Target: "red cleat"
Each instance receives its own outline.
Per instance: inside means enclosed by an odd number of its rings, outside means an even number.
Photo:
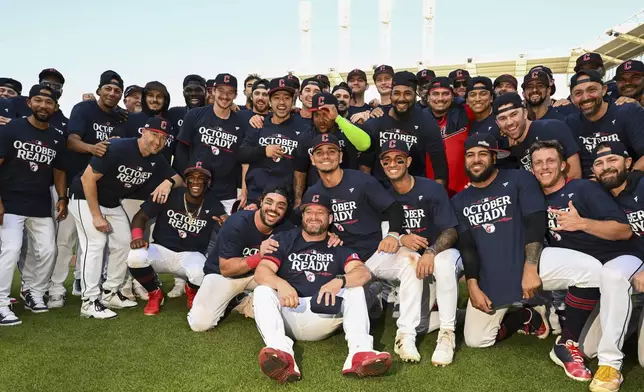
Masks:
[[[260,366],[260,368],[264,374],[282,384],[288,382],[292,382],[300,380],[301,375],[295,368],[295,363],[292,355],[280,350],[274,349],[269,347],[265,347],[260,352],[258,357]]]
[[[191,288],[186,282],[185,286],[185,290],[187,299],[187,305],[188,309],[191,309],[193,304],[194,299],[198,291],[198,289]]]
[[[343,375],[354,375],[358,377],[379,376],[387,373],[392,363],[391,354],[384,352],[367,351],[365,352],[358,352],[352,356],[350,367],[345,361],[345,369],[342,370]]]
[[[585,365],[583,355],[579,349],[579,344],[571,340],[567,340],[566,342],[561,342],[561,336],[559,336],[556,341],[550,353],[551,360],[563,368],[567,376],[572,379],[577,381],[588,382],[592,380],[592,373]]]
[[[164,299],[164,295],[160,288],[148,293],[148,301],[144,309],[144,315],[156,315],[159,313],[161,305],[163,305]]]

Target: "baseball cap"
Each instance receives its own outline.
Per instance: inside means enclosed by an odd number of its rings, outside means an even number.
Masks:
[[[125,89],[124,96],[126,98],[132,94],[137,92],[142,94],[143,90],[144,89],[140,86],[136,85],[130,85]]]
[[[54,68],[49,68],[42,70],[39,74],[39,81],[42,81],[45,77],[50,76],[52,76],[58,79],[61,84],[65,84],[65,79],[61,73],[57,70]]]
[[[306,192],[302,199],[300,207],[303,212],[308,206],[314,205],[318,205],[324,207],[331,212],[331,199],[327,195],[317,192],[310,191],[312,192]]]
[[[382,74],[387,74],[393,77],[394,73],[394,68],[389,65],[380,65],[374,69],[373,78],[374,82],[378,76]]]
[[[505,94],[504,94],[494,100],[493,105],[493,114],[496,116],[504,112],[515,109],[520,108],[524,108],[523,101],[519,94],[515,92],[510,92]],[[512,105],[508,108],[500,109],[500,108],[509,104]]]
[[[231,87],[232,88],[236,91],[237,91],[237,78],[234,76],[228,73],[221,73],[216,76],[215,81],[214,87],[227,86]]]
[[[365,72],[359,69],[354,69],[348,73],[347,77],[347,81],[351,79],[352,77],[356,76],[366,82],[367,81],[367,77]]]
[[[310,151],[312,154],[315,150],[324,145],[332,145],[336,147],[339,152],[341,148],[338,138],[334,135],[329,133],[322,133],[324,134],[319,134],[314,137],[312,141],[312,147]]]
[[[614,79],[617,80],[617,78],[623,74],[632,72],[637,73],[644,73],[644,62],[637,60],[627,60],[618,66],[616,72]]]
[[[452,71],[451,71],[448,76],[452,81],[460,80],[465,79],[469,79],[470,75],[468,71],[466,70],[461,69],[457,69]]]
[[[143,128],[149,130],[167,135],[169,135],[168,125],[169,125],[168,121],[161,117],[156,116],[154,117],[150,117],[146,123]]]
[[[539,65],[532,67],[529,71],[529,73],[535,70],[541,70],[545,72],[548,76],[550,80],[551,94],[551,96],[555,94],[556,90],[556,87],[552,70],[548,67],[543,65]]]
[[[494,80],[493,87],[497,88],[500,83],[505,82],[509,83],[514,86],[515,91],[518,87],[518,82],[516,78],[512,75],[508,74],[503,74],[498,77]]]
[[[36,96],[41,96],[51,98],[54,102],[58,102],[58,95],[55,90],[48,86],[43,84],[37,84],[32,86],[29,92],[29,98],[32,98]]]
[[[601,157],[609,155],[618,155],[626,158],[631,157],[626,147],[622,142],[618,141],[609,141],[607,142],[602,142],[594,149],[593,154],[593,161]],[[608,148],[606,151],[598,152],[601,149],[605,149]]]
[[[418,81],[418,83],[422,85],[423,84],[430,83],[436,76],[435,72],[432,70],[426,69],[422,69],[424,70],[421,70],[416,73],[416,77]]]
[[[486,90],[492,93],[493,91],[493,84],[490,78],[483,76],[476,76],[468,80],[467,89],[467,93],[473,90]],[[483,86],[475,87],[476,84],[483,84]]]
[[[300,86],[300,81],[298,77],[294,75],[290,74],[288,75],[286,75],[285,78],[288,84],[296,90],[299,90]]]
[[[322,85],[315,77],[311,77],[303,80],[300,87],[300,91],[301,91],[308,85],[313,85],[318,86],[321,90],[323,86]]]
[[[206,82],[206,87],[209,88],[213,88],[215,85],[215,79],[208,79]]]
[[[521,86],[524,89],[526,84],[532,81],[539,81],[543,82],[546,86],[550,86],[550,78],[546,72],[542,70],[533,70],[524,76],[523,82]]]
[[[392,88],[396,86],[405,86],[413,88],[415,90],[418,84],[417,80],[416,75],[408,71],[400,71],[393,74],[392,84]]]
[[[291,95],[295,94],[295,89],[287,83],[287,80],[283,77],[281,78],[275,78],[270,81],[268,85],[269,96],[279,91],[285,91],[291,94]],[[254,91],[255,86],[253,86]]]
[[[592,52],[586,53],[578,57],[576,61],[576,65],[574,69],[575,72],[578,72],[583,66],[588,65],[592,65],[596,67],[604,67],[604,63],[602,58],[600,54]]]
[[[209,165],[207,161],[209,155],[205,154],[198,154],[190,160],[188,167],[183,171],[184,177],[189,173],[195,171],[201,172],[211,179],[212,176],[210,170],[208,169]]]
[[[251,90],[252,91],[254,91],[258,89],[262,89],[269,90],[269,84],[270,82],[266,79],[257,79],[253,84]]]
[[[342,90],[340,89],[346,90],[349,94],[350,96],[352,93],[352,91],[348,84],[344,82],[342,82],[337,85],[333,87],[332,92],[333,95],[337,90]]]
[[[190,74],[185,77],[183,81],[183,85],[184,89],[188,84],[192,84],[191,83],[200,85],[204,87],[206,87],[206,82],[204,78],[199,75],[194,74]]]
[[[16,92],[19,96],[22,92],[22,84],[18,81],[14,79],[10,78],[6,78],[2,77],[4,78],[0,78],[0,86],[10,88]]]
[[[442,77],[437,77],[433,79],[432,79],[429,91],[430,91],[437,88],[445,88],[453,91],[453,87],[451,79],[450,78],[441,76]]]
[[[470,149],[476,147],[481,147],[486,148],[497,153],[497,159],[505,158],[510,155],[510,152],[505,150],[500,149],[497,139],[492,135],[488,133],[476,133],[476,134],[469,136],[464,143],[465,151],[466,152]],[[504,96],[508,94],[504,94]]]
[[[330,93],[326,92],[322,92],[313,96],[312,103],[312,108],[309,110],[313,112],[320,110],[324,105],[333,104],[337,107],[339,103],[336,97]]]
[[[99,89],[106,85],[114,85],[119,87],[119,88],[123,89],[123,80],[117,72],[111,70],[107,70],[101,74],[99,84]]]
[[[396,139],[392,139],[385,142],[381,147],[381,151],[379,157],[381,157],[385,154],[389,152],[394,151],[400,152],[407,156],[410,154],[409,148],[407,143],[402,140]]]
[[[330,87],[330,82],[329,77],[323,74],[319,74],[315,76],[315,77],[323,87]]]
[[[570,87],[571,91],[572,89],[579,84],[587,82],[596,82],[602,85],[604,84],[601,76],[598,71],[592,70],[581,70],[571,77]],[[577,80],[583,76],[587,76],[589,78],[581,81]]]

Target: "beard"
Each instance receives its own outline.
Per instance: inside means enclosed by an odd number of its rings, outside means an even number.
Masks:
[[[533,99],[528,99],[527,101],[529,105],[530,106],[534,107],[535,106],[540,106],[545,102],[546,98],[545,96],[539,96],[538,100],[536,101],[531,100]]]
[[[303,226],[303,230],[308,234],[312,236],[317,236],[326,233],[328,230],[328,225],[325,225],[321,223],[316,227],[316,226],[311,224],[307,222],[305,222]]]
[[[590,117],[596,114],[600,111],[603,101],[603,97],[600,97],[596,99],[590,99],[582,101],[579,104],[580,109],[586,117]],[[581,106],[592,101],[593,105],[594,104],[590,109],[584,110],[581,109]]]
[[[48,123],[52,116],[53,116],[53,112],[52,114],[46,113],[41,112],[43,111],[37,111],[32,113],[34,116],[39,122]]]
[[[397,117],[402,120],[407,120],[411,117],[412,112],[412,108],[411,104],[410,107],[409,105],[406,111],[399,111],[397,110],[395,105],[392,106],[392,107]]]
[[[260,209],[259,211],[260,219],[264,225],[271,228],[275,227],[281,220],[281,219],[277,221],[274,223],[270,223],[268,222],[263,209]]]
[[[626,181],[627,176],[627,172],[625,168],[618,170],[611,168],[603,171],[598,178],[598,180],[603,187],[607,190],[611,190],[620,186]],[[616,173],[615,177],[607,179],[602,179],[603,175],[607,173]]]
[[[484,171],[477,175],[473,173],[468,169],[470,168],[466,168],[466,173],[471,182],[476,183],[484,182],[490,178],[494,172],[495,168],[496,167],[492,164],[493,165],[488,166]]]

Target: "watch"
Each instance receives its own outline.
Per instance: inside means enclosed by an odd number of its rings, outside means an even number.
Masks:
[[[335,279],[341,279],[342,281],[342,287],[340,288],[345,288],[346,284],[346,279],[345,275],[336,275]]]
[[[171,181],[172,186],[174,187],[176,185],[176,181],[171,177],[167,178],[167,179],[170,183]]]

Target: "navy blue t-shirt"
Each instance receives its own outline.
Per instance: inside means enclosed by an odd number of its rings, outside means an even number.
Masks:
[[[353,170],[344,170],[343,177],[339,184],[334,187],[327,188],[319,181],[307,190],[306,194],[325,194],[331,201],[335,231],[346,246],[355,249],[363,260],[367,260],[377,249],[378,245],[382,238],[381,224],[383,213],[394,201],[393,197],[388,193],[376,179],[364,173]]]
[[[618,195],[614,198],[618,205],[625,213],[635,235],[633,238],[636,242],[639,250],[644,252],[644,181],[641,180],[644,176],[644,172],[640,171],[634,171],[628,174],[626,188]]]
[[[520,167],[531,172],[531,158],[529,152],[531,145],[536,141],[556,140],[560,142],[564,150],[564,157],[566,160],[575,154],[579,152],[579,147],[568,126],[564,122],[557,120],[545,120],[541,119],[532,122],[529,128],[526,130],[527,134],[525,139],[520,143],[510,148],[511,153],[520,163]]]
[[[183,120],[188,111],[189,110],[187,106],[179,106],[177,107],[173,107],[169,109],[165,114],[166,118],[171,124],[174,130],[176,130],[175,137],[178,132],[183,124]]]
[[[237,177],[239,164],[237,161],[239,148],[243,140],[247,127],[235,112],[231,112],[228,119],[222,119],[215,115],[212,104],[204,107],[191,109],[186,115],[178,135],[178,141],[190,146],[190,152],[192,156],[199,146],[206,146],[213,154],[209,161],[211,165],[210,170],[213,176],[211,188],[216,196],[222,200],[233,199],[237,197]]]
[[[403,205],[405,220],[403,227],[406,233],[419,235],[427,239],[430,245],[434,243],[442,231],[457,226],[458,222],[445,187],[430,179],[419,177],[414,177],[415,183],[409,192],[405,194],[400,194],[390,185],[389,190],[394,199]]]
[[[211,217],[225,215],[225,210],[220,201],[209,192],[205,196],[201,207],[184,201],[184,196],[188,189],[183,187],[173,190],[170,194],[168,200],[162,204],[154,202],[150,197],[140,207],[147,217],[151,219],[156,217],[156,222],[152,235],[154,242],[175,252],[194,252],[205,253],[209,243],[212,231],[219,224]],[[200,212],[192,219],[186,211],[186,204],[190,213]]]
[[[533,213],[546,210],[544,197],[536,178],[530,173],[523,170],[500,170],[495,179],[485,188],[470,187],[455,195],[451,200],[459,222],[459,234],[470,230],[476,243],[480,260],[479,286],[492,302],[495,309],[522,299],[522,278],[525,259],[525,232],[523,218]]]
[[[12,119],[16,117],[16,113],[14,108],[10,99],[4,98],[0,98],[0,116],[3,117],[10,118]]]
[[[221,274],[219,263],[219,258],[229,259],[231,258],[252,256],[258,253],[262,242],[267,239],[273,234],[292,229],[294,227],[289,221],[282,221],[274,228],[272,233],[267,235],[259,231],[256,226],[254,220],[255,213],[260,213],[257,211],[248,211],[242,210],[231,215],[224,224],[218,234],[215,246],[212,252],[209,254],[204,266],[204,274]],[[240,278],[253,275],[255,271],[250,271],[234,278]]]
[[[556,192],[546,195],[546,199],[549,209],[563,211],[570,211],[569,202],[571,201],[581,217],[601,221],[616,221],[620,223],[628,223],[626,216],[613,199],[598,183],[588,180],[575,179],[570,181],[563,187]],[[622,255],[638,255],[635,243],[629,240],[615,241],[605,240],[582,231],[553,231],[552,229],[558,227],[557,214],[548,212],[548,229],[547,238],[550,246],[571,249],[587,254],[594,257],[603,263]]]
[[[279,242],[279,248],[273,253],[263,257],[272,261],[279,267],[277,275],[291,285],[297,292],[300,298],[312,297],[323,285],[331,281],[337,276],[345,273],[345,265],[352,261],[360,260],[359,255],[349,248],[343,246],[331,247],[327,245],[328,240],[307,242],[302,235],[302,229],[296,228],[277,234],[272,238]]]
[[[52,183],[53,169],[64,170],[66,148],[63,132],[51,126],[44,130],[36,128],[25,118],[12,119],[6,126],[0,127],[0,156],[4,161],[0,168],[0,194],[6,213],[32,217],[50,217],[52,202],[49,187]]]
[[[145,112],[139,112],[137,113],[129,113],[127,122],[124,125],[125,133],[125,137],[130,138],[140,138],[145,125],[150,118]],[[166,144],[161,153],[169,162],[171,162],[176,144],[176,136],[178,132],[178,128],[175,128],[170,120],[166,119],[169,123],[169,133]]]
[[[361,106],[349,106],[348,111],[348,118],[350,119],[354,114],[361,113],[367,111],[371,111],[371,106],[367,103],[366,103]]]
[[[620,106],[613,104],[609,104],[606,114],[596,122],[591,122],[581,113],[567,117],[566,121],[578,143],[580,147],[580,155],[583,177],[587,178],[592,176],[592,165],[593,161],[592,152],[599,143],[607,141],[620,141],[626,145],[632,157],[637,161],[644,153],[644,108],[636,104],[624,104]]]
[[[119,207],[121,199],[126,198],[140,188],[144,186],[153,178],[169,178],[176,174],[164,157],[159,154],[143,157],[138,146],[138,140],[134,138],[113,139],[107,152],[103,157],[93,157],[89,164],[94,172],[104,174],[97,182],[98,194],[98,201],[101,206],[108,208]],[[70,188],[71,193],[75,199],[85,199],[81,179],[82,173],[79,173],[75,178]]]
[[[551,106],[549,106],[547,112],[538,120],[554,120],[565,121],[566,115],[560,112],[555,108]]]
[[[298,129],[305,129],[310,128],[314,126],[313,122],[312,117],[308,118],[304,118],[299,112],[296,112],[292,114],[294,121],[297,125],[296,125]]]

